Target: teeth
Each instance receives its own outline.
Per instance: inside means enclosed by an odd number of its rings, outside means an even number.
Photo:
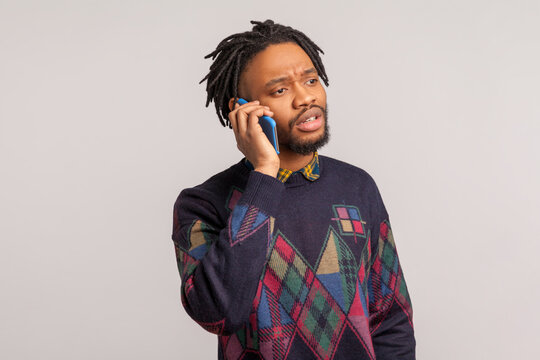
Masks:
[[[316,116],[313,116],[309,118],[304,121],[305,122],[303,123],[308,122],[312,121],[316,119]]]

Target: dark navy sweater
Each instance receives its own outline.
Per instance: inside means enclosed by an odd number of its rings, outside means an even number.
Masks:
[[[320,155],[320,178],[312,182],[295,172],[284,184],[274,178],[248,169],[242,161],[193,188],[182,190],[174,206],[173,239],[182,282],[181,299],[188,314],[205,329],[218,335],[218,359],[415,359],[415,346],[411,303],[396,250],[386,210],[373,179],[363,169]]]

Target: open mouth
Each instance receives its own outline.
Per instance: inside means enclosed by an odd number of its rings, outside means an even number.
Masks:
[[[313,121],[317,119],[317,116],[313,116],[307,119],[300,123],[303,123],[301,124]]]
[[[323,121],[323,113],[319,107],[313,107],[305,112],[295,123],[296,128],[302,131],[308,132],[318,130],[322,125]]]

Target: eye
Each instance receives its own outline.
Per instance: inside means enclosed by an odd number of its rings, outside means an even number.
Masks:
[[[283,94],[286,89],[285,88],[281,88],[276,91],[272,93],[274,94],[277,95],[279,95]]]
[[[310,85],[313,85],[317,83],[318,81],[318,79],[314,78],[309,80],[306,82]]]

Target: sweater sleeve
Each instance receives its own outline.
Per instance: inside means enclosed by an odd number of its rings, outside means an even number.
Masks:
[[[412,318],[412,308],[410,299],[397,252],[389,221],[387,218],[379,224],[375,244],[368,283],[369,303],[369,321],[375,353],[378,360],[410,360],[415,359],[415,342]]]
[[[174,206],[173,237],[178,267],[182,281],[181,292],[182,303],[188,314],[205,329],[213,333],[223,335],[234,333],[247,321],[257,289],[259,280],[264,267],[273,229],[274,219],[284,187],[282,183],[272,177],[253,171],[249,175],[246,187],[231,213],[225,226],[221,225],[217,209],[212,205],[211,194],[201,188],[185,189],[179,196]]]

